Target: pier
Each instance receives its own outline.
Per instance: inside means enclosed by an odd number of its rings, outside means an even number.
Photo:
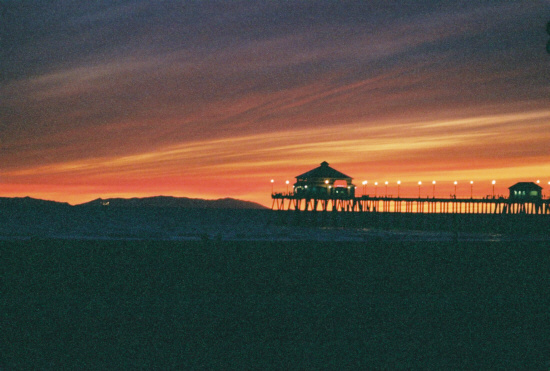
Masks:
[[[357,197],[353,196],[346,196],[334,197],[319,195],[314,197],[292,193],[272,193],[272,210],[322,211],[351,212],[424,213],[483,214],[550,214],[550,199],[534,198],[526,198],[522,199],[501,197],[497,198],[432,198],[374,197],[366,195]]]
[[[550,199],[528,200],[516,200],[512,198],[414,198],[372,197],[368,196],[331,198],[327,197],[304,198],[300,195],[293,194],[274,193],[272,207],[276,214],[275,222],[282,225],[348,228],[362,228],[418,230],[427,231],[446,231],[456,233],[488,233],[538,236],[550,234]]]
[[[455,194],[447,198],[435,197],[435,180],[433,184],[433,197],[420,197],[420,190],[419,197],[401,197],[398,190],[398,196],[387,195],[387,181],[386,185],[386,194],[382,196],[364,194],[359,196],[355,195],[357,187],[353,183],[353,178],[329,166],[328,162],[324,161],[319,166],[296,177],[296,181],[291,189],[287,180],[287,193],[275,193],[272,187],[272,210],[319,211],[371,213],[430,214],[509,214],[544,215],[550,214],[550,198],[542,197],[542,187],[532,182],[520,182],[509,187],[509,197],[494,196],[494,180],[493,184],[493,196],[488,196],[481,198],[474,198],[472,193],[470,198],[456,198],[456,181],[455,184]]]

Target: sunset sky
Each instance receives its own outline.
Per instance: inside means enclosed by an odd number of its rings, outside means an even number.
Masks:
[[[97,198],[166,195],[214,199],[228,197],[254,201],[270,206],[271,178],[276,191],[287,191],[284,183],[324,162],[353,177],[359,192],[363,181],[382,184],[387,180],[391,189],[400,179],[402,196],[418,195],[418,180],[427,185],[422,193],[432,195],[431,181],[437,180],[437,194],[447,197],[453,190],[453,181],[458,181],[458,196],[470,196],[470,180],[474,180],[474,194],[480,197],[491,193],[491,181],[495,179],[497,194],[507,194],[507,187],[518,181],[541,181],[545,194],[550,194],[550,56],[544,50],[549,37],[544,29],[550,18],[550,1],[527,0],[465,1],[394,1],[162,1],[0,0],[0,193],[0,197],[28,196],[77,204]]]

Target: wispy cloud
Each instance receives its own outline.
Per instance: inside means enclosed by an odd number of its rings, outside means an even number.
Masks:
[[[465,151],[465,157],[470,157],[490,159],[493,154],[498,152],[488,142],[488,138],[498,140],[497,146],[510,146],[519,145],[520,153],[515,152],[516,160],[522,161],[527,154],[521,146],[525,144],[525,138],[518,135],[526,129],[532,130],[533,136],[527,143],[544,145],[550,138],[550,134],[541,131],[550,117],[550,110],[516,115],[502,115],[494,117],[475,117],[447,122],[382,124],[374,127],[366,127],[356,123],[338,127],[338,129],[324,128],[312,132],[308,129],[299,129],[280,132],[278,138],[269,133],[211,140],[204,140],[169,146],[131,155],[92,158],[78,161],[68,161],[42,166],[33,166],[6,172],[4,176],[13,177],[40,175],[58,176],[62,174],[102,176],[100,174],[138,174],[142,176],[159,176],[175,173],[187,176],[199,176],[203,173],[224,173],[224,169],[236,168],[257,171],[267,165],[307,165],[319,157],[320,152],[346,163],[362,156],[369,161],[391,161],[395,158],[422,156],[432,156],[436,152],[445,160],[444,151]],[[463,124],[478,130],[463,131]],[[476,148],[478,152],[472,152],[470,148]],[[438,159],[432,161],[437,164]]]

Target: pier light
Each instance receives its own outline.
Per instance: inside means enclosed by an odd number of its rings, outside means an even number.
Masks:
[[[366,186],[368,182],[366,180],[362,182],[363,188],[363,192],[362,192],[364,196],[366,193]]]
[[[421,188],[422,182],[420,181],[419,180],[418,185],[419,191],[418,198],[420,198]]]
[[[387,197],[387,193],[388,181],[385,181],[385,197]]]
[[[471,190],[471,198],[473,198],[473,183],[475,182],[471,181],[470,180]]]
[[[434,180],[432,181],[433,189],[433,198],[435,198],[435,189],[436,181]]]
[[[454,181],[454,197],[456,198],[457,183],[457,181]]]
[[[492,180],[492,194],[494,200],[495,197],[495,187],[496,181],[494,180]]]
[[[272,195],[274,192],[274,179],[271,179],[272,191]]]
[[[375,197],[377,197],[377,190],[378,182],[373,183],[375,184]]]
[[[535,183],[540,184],[540,180],[536,180],[538,181]]]
[[[400,186],[401,182],[399,179],[397,182],[398,198],[400,197]]]
[[[287,190],[287,195],[289,192],[289,180],[286,180]]]

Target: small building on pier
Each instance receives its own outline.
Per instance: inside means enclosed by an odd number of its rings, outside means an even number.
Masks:
[[[296,176],[296,182],[294,185],[294,195],[305,198],[346,198],[355,197],[355,186],[352,182],[353,178],[329,166],[328,162],[323,161],[320,166],[300,175]]]
[[[517,200],[542,199],[542,188],[537,184],[533,182],[519,182],[510,187],[509,186],[510,195],[510,199]]]

